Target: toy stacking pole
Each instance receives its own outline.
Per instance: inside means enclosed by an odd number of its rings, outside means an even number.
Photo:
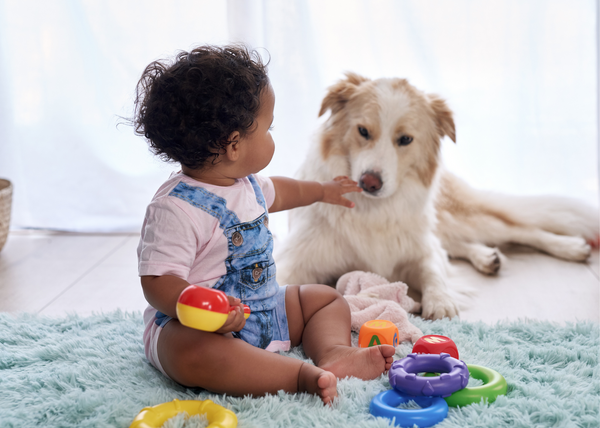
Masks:
[[[453,340],[445,336],[437,335],[425,335],[418,339],[415,343],[412,350],[413,353],[422,354],[437,354],[446,353],[456,359],[459,359],[459,353],[456,345]]]
[[[226,295],[220,290],[195,285],[191,285],[183,290],[178,299],[176,310],[179,321],[184,325],[196,329],[210,332],[214,332],[223,326],[227,319],[229,312],[236,307],[230,305]],[[244,317],[247,319],[250,315],[250,308],[244,304]]]

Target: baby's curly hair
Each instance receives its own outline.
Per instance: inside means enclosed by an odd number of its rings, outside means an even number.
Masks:
[[[188,52],[182,51],[176,55],[172,64],[167,61],[154,61],[146,67],[136,87],[134,117],[131,121],[137,134],[147,138],[152,153],[167,161],[174,161],[192,169],[202,169],[209,159],[214,163],[229,143],[228,136],[238,130],[243,137],[250,132],[260,107],[260,95],[268,85],[267,66],[256,51],[251,51],[243,45],[219,46],[200,46]]]

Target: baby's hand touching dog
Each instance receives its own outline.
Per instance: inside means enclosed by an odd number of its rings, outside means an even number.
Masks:
[[[240,299],[231,296],[227,296],[230,305],[236,307],[229,312],[228,317],[223,326],[214,333],[222,334],[229,333],[234,331],[237,332],[241,330],[245,326],[246,320],[244,316],[244,309]]]
[[[321,202],[344,206],[352,209],[356,204],[341,195],[352,192],[362,192],[362,188],[358,187],[358,183],[350,179],[346,176],[337,176],[332,181],[321,183],[323,187],[323,197]]]

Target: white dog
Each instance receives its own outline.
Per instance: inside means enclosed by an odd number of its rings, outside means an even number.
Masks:
[[[290,211],[290,232],[276,253],[279,284],[302,283],[323,283],[333,285],[342,274],[356,270],[374,272],[393,282],[402,281],[421,293],[423,318],[453,317],[458,314],[458,307],[447,286],[448,256],[467,259],[481,272],[491,274],[498,272],[503,257],[497,247],[508,242],[528,245],[566,260],[583,261],[589,257],[591,249],[586,240],[598,240],[598,211],[566,198],[526,198],[495,195],[475,190],[443,168],[439,159],[441,138],[446,136],[455,141],[455,129],[452,113],[442,98],[419,91],[403,79],[385,79],[371,80],[349,72],[346,77],[331,87],[322,102],[320,114],[331,112],[319,133],[319,137],[299,172],[298,179],[328,181],[336,176],[345,175],[358,182],[365,191],[347,196],[357,205],[352,209],[326,204],[316,204]]]

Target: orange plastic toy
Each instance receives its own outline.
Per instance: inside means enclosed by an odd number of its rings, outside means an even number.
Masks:
[[[360,329],[358,343],[359,347],[367,347],[384,344],[391,345],[395,347],[398,346],[399,336],[398,328],[391,322],[386,320],[370,320],[363,324]]]
[[[235,308],[229,304],[226,294],[219,290],[194,285],[190,285],[182,291],[178,299],[176,310],[179,321],[186,326],[197,329],[210,332],[214,332],[224,325],[230,311]],[[250,308],[244,304],[244,317],[247,319],[250,315]]]
[[[446,353],[455,359],[459,359],[459,353],[456,344],[449,338],[445,336],[435,335],[425,335],[418,339],[415,343],[412,350],[413,353],[424,354],[437,354]]]

